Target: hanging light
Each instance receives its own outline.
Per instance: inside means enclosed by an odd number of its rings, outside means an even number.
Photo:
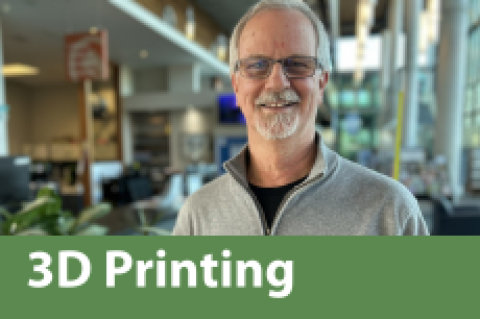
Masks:
[[[192,7],[188,7],[186,13],[186,17],[187,17],[185,29],[185,34],[187,38],[188,39],[192,41],[195,39],[195,25],[194,12]]]
[[[430,16],[428,12],[422,12],[420,16],[420,33],[419,44],[419,48],[422,53],[424,53],[427,51],[430,44],[429,36],[430,32],[430,24],[429,22]]]
[[[357,66],[354,73],[354,85],[358,87],[363,82],[364,76],[364,70],[363,65],[357,65]]]
[[[357,38],[359,45],[363,45],[366,44],[367,39],[369,35],[369,30],[367,25],[359,25],[357,28]]]
[[[435,44],[438,42],[440,30],[439,31],[440,25],[440,13],[441,1],[439,0],[429,0],[427,7],[427,11],[429,16],[429,33],[428,37],[431,44]]]
[[[373,9],[371,4],[370,1],[366,0],[362,0],[359,2],[358,9],[358,16],[359,24],[361,24],[371,26],[373,23]]]
[[[226,61],[227,55],[227,40],[226,36],[222,35],[219,35],[217,38],[217,58],[221,60],[222,61]]]
[[[355,85],[359,86],[363,80],[364,76],[364,49],[366,46],[370,31],[374,23],[375,15],[375,7],[377,3],[377,0],[359,0],[357,8],[356,34],[357,38],[357,65],[356,70],[354,76],[354,81]]]

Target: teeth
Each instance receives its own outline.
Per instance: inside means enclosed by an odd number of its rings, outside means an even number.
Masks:
[[[261,104],[261,106],[268,107],[283,107],[290,106],[294,103],[273,103],[271,104]]]

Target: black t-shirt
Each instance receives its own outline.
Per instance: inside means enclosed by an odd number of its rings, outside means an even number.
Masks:
[[[255,195],[259,202],[265,214],[266,221],[269,228],[271,228],[274,219],[279,206],[286,194],[292,190],[296,186],[302,183],[306,178],[306,177],[287,185],[274,188],[266,188],[258,187],[250,183],[249,182],[249,186]]]

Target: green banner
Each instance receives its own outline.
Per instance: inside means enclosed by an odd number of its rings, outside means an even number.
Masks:
[[[297,318],[323,317],[329,318],[478,318],[479,314],[477,303],[480,286],[480,257],[476,253],[480,238],[460,238],[302,237],[201,237],[149,237],[0,237],[1,264],[0,268],[1,318],[31,318],[35,317],[62,318],[125,318],[174,316],[178,318]]]

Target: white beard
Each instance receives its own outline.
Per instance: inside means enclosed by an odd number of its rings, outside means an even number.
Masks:
[[[295,106],[282,112],[273,114],[265,114],[261,108],[259,107],[257,116],[255,124],[257,130],[265,139],[272,140],[284,139],[289,137],[293,135],[297,129],[299,124],[299,116],[297,108],[300,106]]]

